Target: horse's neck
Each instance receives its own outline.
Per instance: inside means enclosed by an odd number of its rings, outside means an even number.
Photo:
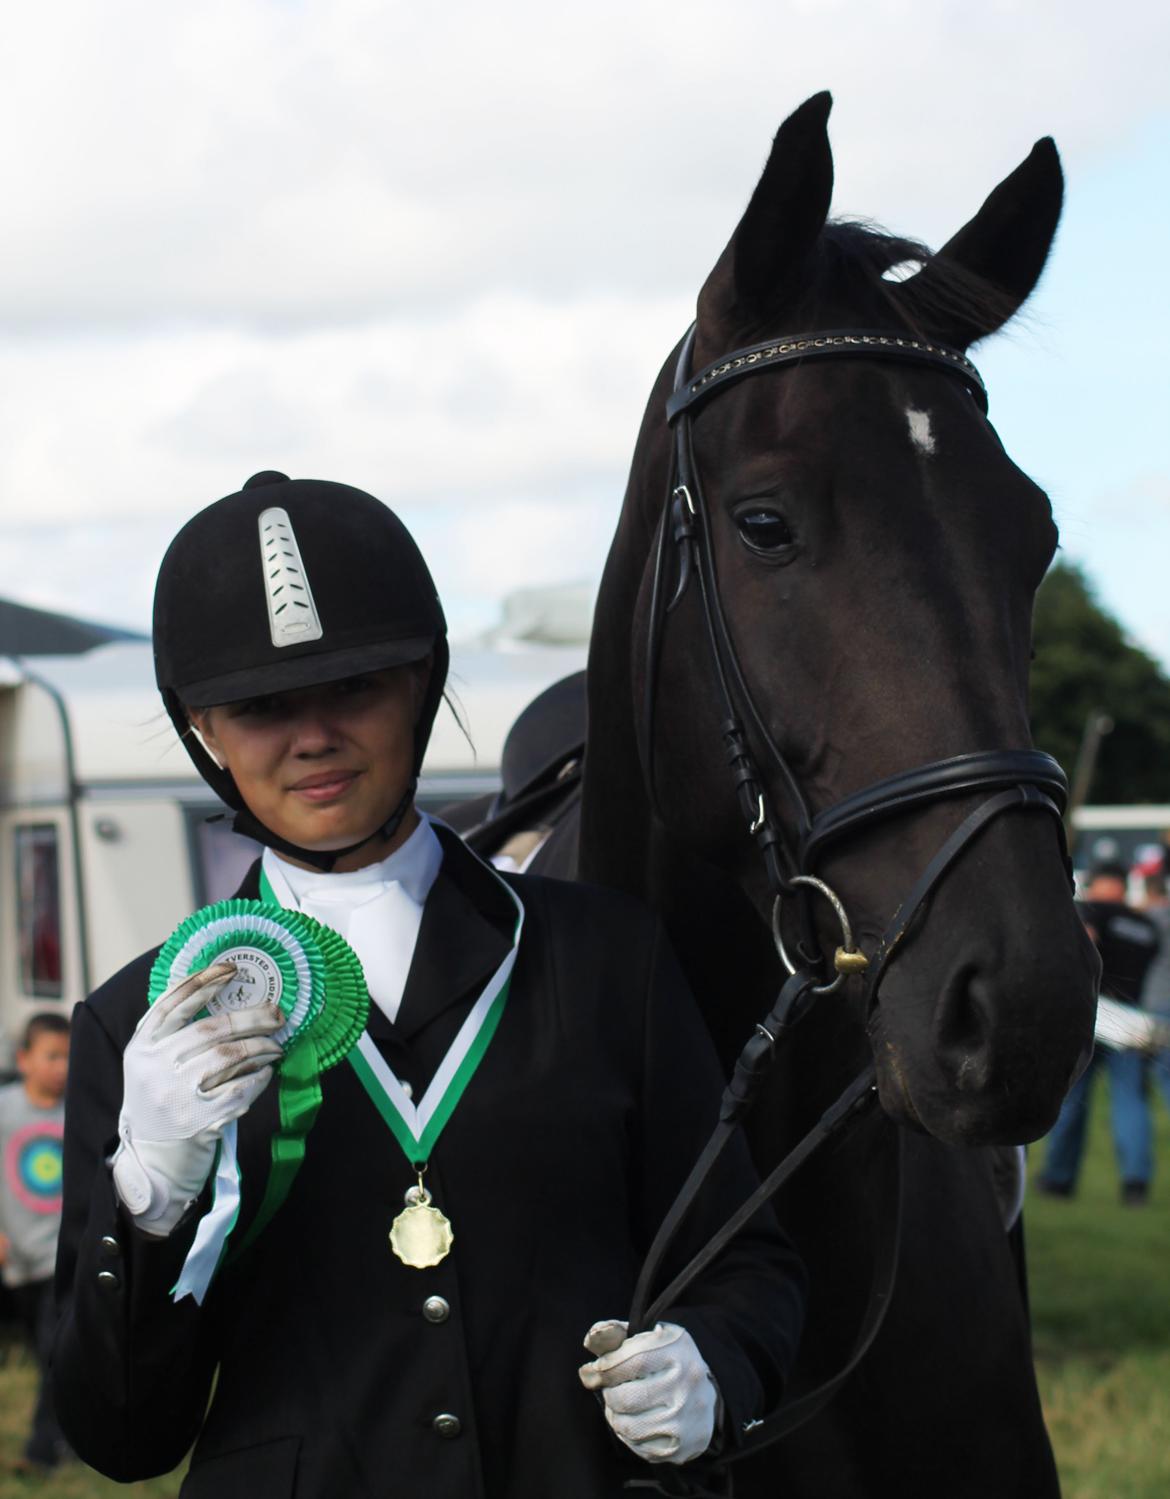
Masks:
[[[608,560],[600,591],[589,661],[589,737],[582,788],[578,873],[581,878],[625,890],[650,904],[660,915],[726,1062],[737,1054],[749,1023],[765,1011],[774,985],[774,955],[759,918],[736,883],[672,837],[653,816],[637,744],[631,641],[644,557],[620,534]]]
[[[647,896],[652,818],[638,753],[632,671],[631,641],[638,593],[646,554],[646,523],[639,513],[635,483],[632,478],[600,584],[591,638],[587,678],[588,706],[588,742],[583,773],[579,843],[579,877]]]

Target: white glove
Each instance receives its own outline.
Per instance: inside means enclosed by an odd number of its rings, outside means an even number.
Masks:
[[[607,1422],[618,1438],[639,1457],[649,1462],[686,1463],[709,1449],[715,1433],[719,1394],[714,1380],[691,1335],[682,1326],[660,1322],[650,1331],[627,1337],[628,1323],[614,1320],[595,1323],[586,1336],[583,1345],[598,1358],[580,1367],[579,1376],[586,1388],[602,1392]]]
[[[244,1114],[271,1080],[274,1063],[282,1056],[281,1046],[271,1037],[286,1021],[280,1009],[271,1003],[225,1012],[198,1020],[193,1018],[235,973],[234,965],[223,963],[198,971],[158,1000],[141,1019],[123,1056],[124,1096],[119,1121],[120,1143],[111,1163],[117,1196],[145,1232],[162,1238],[170,1233],[206,1183],[224,1126]]]

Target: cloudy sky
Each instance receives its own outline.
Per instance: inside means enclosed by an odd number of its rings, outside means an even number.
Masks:
[[[573,8],[516,0],[431,6],[394,0],[45,1],[7,10],[0,62],[0,595],[142,628],[159,556],[181,520],[262,468],[345,480],[371,490],[399,509],[431,558],[455,628],[467,632],[494,620],[501,594],[523,583],[596,580],[614,523],[647,390],[752,189],[778,122],[811,92],[832,88],[837,213],[861,213],[936,244],[947,238],[1042,134],[1056,137],[1070,182],[1066,217],[1049,272],[1025,322],[978,352],[998,429],[1015,458],[1051,491],[1065,543],[1136,638],[1170,663],[1170,481],[1165,364],[1170,332],[1163,255],[1170,238],[1170,12],[1148,0],[980,0],[595,0]]]

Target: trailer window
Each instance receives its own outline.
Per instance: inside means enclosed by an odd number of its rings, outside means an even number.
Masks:
[[[15,837],[18,952],[21,990],[27,994],[47,998],[63,998],[61,959],[61,911],[60,907],[58,829],[51,824],[16,827]]]

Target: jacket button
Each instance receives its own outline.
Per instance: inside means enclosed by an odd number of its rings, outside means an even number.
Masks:
[[[99,1242],[99,1246],[104,1256],[108,1258],[113,1258],[118,1256],[120,1252],[120,1246],[116,1238],[109,1235],[104,1235]]]
[[[424,1318],[430,1323],[437,1324],[445,1322],[450,1314],[450,1305],[444,1297],[435,1295],[427,1298],[424,1303],[422,1309]]]
[[[450,1440],[458,1437],[461,1432],[462,1426],[460,1419],[455,1415],[448,1413],[441,1413],[434,1418],[432,1423],[433,1429],[440,1438]]]
[[[121,1283],[119,1277],[111,1271],[103,1270],[97,1273],[97,1282],[100,1288],[108,1293],[118,1290]]]

